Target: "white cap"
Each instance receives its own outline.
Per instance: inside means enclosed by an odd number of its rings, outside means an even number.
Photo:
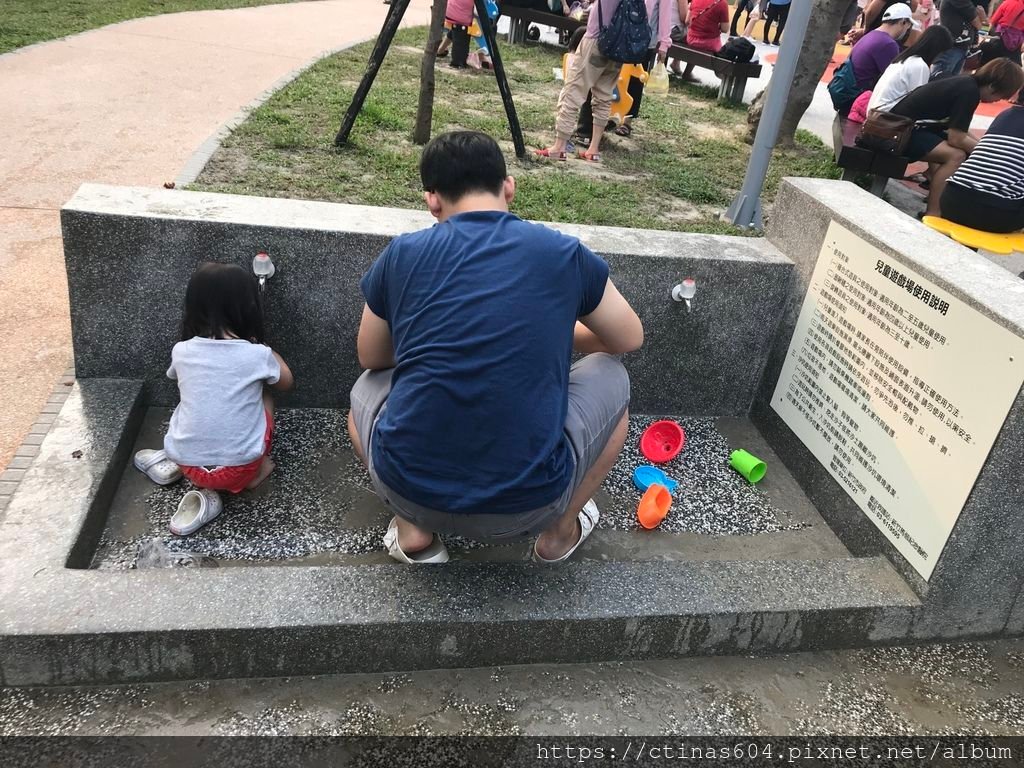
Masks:
[[[897,2],[887,8],[882,15],[882,22],[885,23],[906,20],[912,20],[912,12],[909,6],[903,2]]]

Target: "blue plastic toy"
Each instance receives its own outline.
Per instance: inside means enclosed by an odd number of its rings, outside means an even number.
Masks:
[[[472,25],[469,28],[469,35],[474,38],[479,49],[485,56],[490,56],[490,52],[484,36],[481,29],[479,19],[474,10],[474,17]],[[485,6],[489,17],[494,24],[499,16],[499,7],[496,0],[485,0]]]
[[[648,465],[641,465],[634,470],[633,477],[634,484],[641,492],[645,492],[651,484],[658,484],[663,485],[672,494],[678,485],[678,482],[670,478],[660,469],[656,467]]]

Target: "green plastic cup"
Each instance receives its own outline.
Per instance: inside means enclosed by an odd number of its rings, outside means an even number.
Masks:
[[[741,449],[731,453],[730,458],[730,465],[753,485],[761,481],[766,473],[767,467],[763,461],[746,451]]]

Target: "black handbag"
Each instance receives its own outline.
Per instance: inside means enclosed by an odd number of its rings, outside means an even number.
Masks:
[[[741,37],[735,37],[728,40],[722,47],[716,56],[738,63],[748,63],[752,60],[756,50],[753,44],[745,38]]]
[[[904,153],[916,123],[913,118],[897,115],[877,109],[870,109],[868,116],[855,140],[855,145],[875,152],[899,156]]]

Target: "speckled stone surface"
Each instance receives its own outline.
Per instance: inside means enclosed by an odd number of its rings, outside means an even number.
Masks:
[[[886,563],[878,559],[678,563],[575,563],[553,571],[522,564],[453,563],[444,568],[398,569],[385,566],[140,571],[123,574],[93,571],[39,576],[27,590],[23,579],[3,588],[4,607],[0,613],[0,663],[4,685],[63,684],[397,670],[510,664],[655,658],[707,654],[788,651],[891,641],[891,617],[911,611],[916,602]]]
[[[91,541],[101,532],[102,513],[114,492],[141,415],[138,381],[79,381],[0,524],[0,685],[51,684],[301,674],[635,658],[815,648],[892,640],[918,602],[887,562],[878,558],[748,560],[570,562],[556,569],[521,562],[454,562],[438,568],[373,565],[314,567],[171,568],[121,572],[84,569]]]
[[[1017,600],[1011,612],[1006,628],[1007,634],[1019,635],[1024,634],[1024,592],[1021,592],[1018,596]]]
[[[189,483],[158,487],[130,465],[125,468],[94,560],[93,568],[160,567],[153,554],[178,558],[179,564],[224,565],[280,564],[311,565],[392,564],[380,544],[389,516],[374,493],[366,471],[350,449],[343,411],[320,409],[282,409],[277,413],[274,454],[277,467],[269,481],[257,490],[238,495],[222,494],[226,512],[215,522],[186,539],[170,536],[167,524]],[[647,462],[638,449],[640,434],[656,417],[633,416],[626,448],[597,498],[602,513],[597,534],[581,550],[577,559],[606,560],[782,559],[849,556],[760,437],[746,420],[688,419],[681,420],[687,435],[685,450],[662,468],[680,482],[670,514],[655,533],[640,530],[635,513],[641,494],[632,481],[633,468]],[[531,540],[498,546],[447,536],[446,543],[454,559],[521,561],[529,558]],[[768,461],[772,471],[760,486],[752,486],[727,466],[731,447],[745,447]],[[133,451],[161,445],[170,411],[154,407],[145,418]]]
[[[169,405],[177,398],[173,385],[164,376],[171,348],[177,336],[186,281],[197,263],[204,260],[232,261],[248,266],[256,251],[268,250],[279,269],[266,291],[269,339],[295,370],[297,384],[288,401],[295,406],[342,407],[359,370],[355,357],[355,336],[363,303],[357,280],[394,235],[429,226],[434,220],[425,212],[187,192],[84,185],[61,212],[69,284],[76,369],[81,377],[122,376],[145,379],[150,403]],[[598,227],[556,225],[608,258],[616,284],[641,314],[648,335],[643,349],[624,358],[633,380],[633,407],[639,411],[705,416],[746,414],[752,401],[788,289],[793,265],[764,240]],[[671,289],[685,277],[695,277],[698,288],[691,315],[670,297]]]
[[[695,736],[835,736],[884,737],[890,745],[894,736],[1024,736],[1024,639],[980,643],[894,647],[758,657],[741,656],[621,663],[546,665],[333,676],[69,688],[0,688],[0,735],[30,737],[69,736],[460,736],[531,736],[516,742],[528,748],[565,742],[557,737],[583,737],[576,744],[595,746],[595,736],[642,735],[673,738],[672,745]],[[354,765],[339,758],[315,761],[315,739],[306,739],[300,752],[295,741],[267,739],[248,741],[208,739],[208,743],[229,742],[234,756],[217,765],[290,765],[299,753],[304,764]],[[151,767],[189,742],[181,738],[173,746],[152,738],[96,740],[124,747],[99,765]],[[391,760],[377,763],[375,767],[510,766],[506,759],[488,763],[481,753],[460,762],[451,755],[421,754],[409,738]],[[35,767],[64,740],[51,738],[31,743],[26,764]],[[267,744],[283,745],[276,761],[252,759]],[[640,762],[644,766],[700,763],[725,766],[737,763],[672,760]],[[829,761],[828,765],[909,765],[915,762]],[[0,759],[8,756],[16,745],[12,739],[0,748]],[[975,759],[936,764],[990,765]],[[529,765],[539,764],[534,750]],[[817,745],[835,744],[819,737]]]
[[[75,384],[49,432],[42,441],[38,455],[31,462],[0,523],[0,585],[6,587],[24,579],[26,574],[59,573],[67,561],[80,567],[87,565],[122,467],[126,461],[139,424],[142,382],[127,380],[91,380]]]
[[[987,260],[935,232],[850,183],[807,179],[786,179],[781,186],[767,237],[796,263],[794,292],[783,319],[752,416],[837,534],[855,555],[886,554],[923,597],[924,608],[911,630],[914,636],[925,638],[966,636],[1000,632],[1009,625],[1012,608],[1024,589],[1024,517],[1019,513],[1024,499],[1024,475],[1020,471],[1020,457],[1024,451],[1024,396],[1019,394],[927,586],[778,417],[769,404],[807,287],[830,221],[835,220],[884,251],[941,284],[944,289],[1018,335],[1024,335],[1024,283]]]

